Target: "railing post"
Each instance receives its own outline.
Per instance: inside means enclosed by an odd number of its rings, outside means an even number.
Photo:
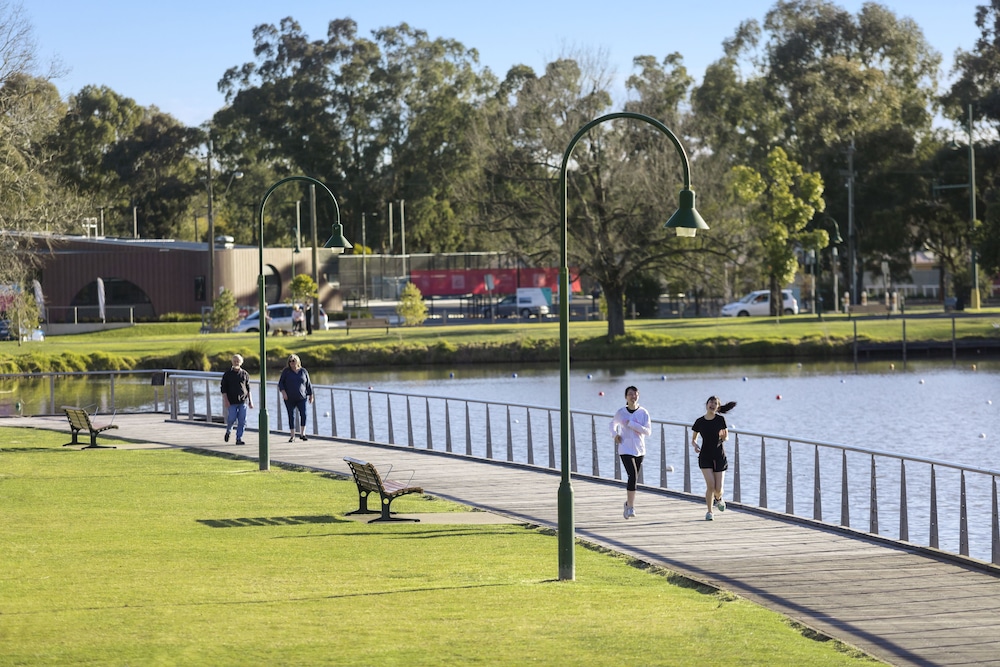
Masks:
[[[879,534],[878,508],[877,482],[875,456],[871,454],[870,461],[870,522],[869,532],[875,534]]]
[[[429,398],[425,398],[425,408],[426,430],[426,448],[429,450],[433,450],[433,441],[431,419],[431,415],[429,405]]]
[[[51,375],[49,378],[50,392],[50,414],[56,414],[55,386],[55,375]]]
[[[660,487],[665,489],[668,488],[666,456],[665,433],[665,425],[661,423],[660,454]]]
[[[393,423],[391,395],[386,393],[387,409],[387,440],[389,444],[395,444],[394,427]]]
[[[794,515],[794,493],[792,467],[793,464],[791,443],[789,439],[787,442],[786,469],[786,514]]]
[[[211,380],[206,379],[205,383],[206,385],[206,407],[205,411],[206,419],[206,423],[209,424],[213,423],[212,405],[212,401]]]
[[[406,402],[406,412],[407,434],[407,446],[413,449],[414,445],[412,422],[412,417],[410,401],[410,397],[407,395]]]
[[[688,427],[684,427],[684,439],[682,449],[684,453],[684,478],[683,489],[685,493],[691,493],[692,486],[691,473],[691,449],[688,447],[690,440],[688,436]]]
[[[508,405],[506,409],[506,421],[507,437],[506,441],[507,449],[507,462],[513,462],[513,447],[512,424],[510,413],[510,406]]]
[[[186,382],[187,386],[188,402],[188,419],[193,421],[194,417],[194,401],[193,380],[189,379]]]
[[[905,460],[900,459],[900,513],[899,520],[900,526],[899,539],[903,541],[909,541],[908,530],[908,516],[906,479]]]
[[[486,414],[486,457],[489,461],[493,459],[492,444],[492,438],[490,414],[489,403],[485,404]]]
[[[552,420],[552,410],[547,410],[548,428],[548,447],[549,469],[555,469],[556,467],[555,459],[554,434]]]
[[[847,451],[842,449],[842,477],[841,500],[841,514],[840,525],[850,528],[849,488],[848,479],[848,472]]]
[[[960,531],[959,552],[961,556],[969,556],[968,514],[967,509],[966,481],[964,468],[960,473]]]
[[[368,425],[369,441],[375,442],[374,420],[372,406],[372,400],[371,393],[370,390],[367,394],[368,416]]]
[[[313,436],[318,435],[318,402],[314,399],[311,405],[312,419],[312,432]]]
[[[598,448],[596,428],[596,416],[591,414],[592,442],[592,473],[595,477],[599,477],[600,473],[598,455]],[[615,479],[620,479],[620,475],[618,473],[618,466],[616,465],[616,472]]]
[[[445,402],[445,432],[446,441],[445,446],[448,453],[452,453],[452,440],[450,420],[449,400],[446,397]]]
[[[575,425],[572,412],[570,412],[569,419],[571,449],[570,453],[571,473],[578,473],[577,460],[577,451],[575,435]]]
[[[938,520],[937,509],[936,486],[936,470],[934,464],[931,464],[930,495],[930,516],[929,545],[933,548],[939,548]]]
[[[734,446],[734,466],[735,468],[733,486],[733,501],[738,503],[741,502],[740,450],[739,441],[739,433],[736,432]]]
[[[822,521],[822,502],[821,483],[820,464],[819,447],[817,444],[814,448],[814,486],[813,519],[818,521]]]
[[[353,391],[349,390],[349,414],[350,436],[352,440],[357,438],[356,431],[355,412],[353,402]]]
[[[527,453],[526,451],[527,461],[528,465],[534,465],[533,448],[533,439],[531,419],[531,413],[530,408],[526,410],[527,435],[526,440]]]
[[[764,437],[762,435],[761,440],[760,468],[759,507],[768,508],[767,499],[767,483],[766,460],[766,449]]]
[[[996,565],[1000,565],[1000,512],[998,512],[998,499],[997,482],[996,477],[992,477],[992,563]]]
[[[466,450],[466,455],[471,456],[473,451],[471,436],[471,424],[469,410],[468,401],[465,401],[465,428]]]
[[[331,424],[331,428],[333,437],[339,437],[337,422],[335,399],[335,394],[332,388],[330,391],[330,402]]]

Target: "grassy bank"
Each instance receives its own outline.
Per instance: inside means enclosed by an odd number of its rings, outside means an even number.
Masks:
[[[342,513],[358,505],[354,483],[311,472],[276,469],[263,474],[250,462],[175,450],[137,449],[82,451],[61,448],[66,434],[0,427],[0,490],[4,499],[3,573],[0,588],[0,665],[153,664],[218,665],[273,664],[407,665],[473,664],[606,665],[862,665],[876,662],[838,642],[814,638],[779,615],[727,593],[699,587],[667,572],[650,570],[613,553],[578,549],[576,582],[554,581],[556,537],[517,525],[369,524],[347,520]],[[459,506],[426,497],[405,496],[393,505],[401,512],[462,511]]]
[[[973,316],[945,317],[848,319],[844,316],[827,316],[822,320],[806,315],[778,318],[705,318],[678,320],[640,320],[627,322],[625,336],[608,341],[605,322],[572,322],[570,327],[571,355],[577,361],[672,361],[696,359],[829,359],[850,357],[856,334],[861,343],[896,343],[906,341],[951,341],[953,333],[958,340],[1000,340],[1000,308]],[[379,329],[356,331],[348,336],[344,329],[317,332],[307,337],[268,337],[269,364],[279,369],[289,352],[300,354],[306,367],[451,365],[514,362],[557,362],[560,330],[555,320],[542,322],[392,328],[387,336]],[[197,323],[156,323],[97,333],[52,337],[41,343],[0,342],[0,372],[103,370],[170,367],[196,369],[224,369],[233,351],[245,356],[247,369],[259,370],[259,342],[255,334],[199,334]]]

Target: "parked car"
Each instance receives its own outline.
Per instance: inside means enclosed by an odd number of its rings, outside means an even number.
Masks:
[[[279,304],[271,304],[267,306],[268,317],[270,326],[269,330],[273,332],[278,331],[293,332],[293,320],[294,304],[281,303]],[[254,311],[235,326],[233,333],[260,332],[260,324],[259,311]],[[329,319],[322,307],[320,307],[319,328],[323,330],[329,329]]]
[[[22,327],[21,332],[21,339],[25,341],[29,340],[34,341],[44,341],[44,331],[38,328],[30,330]],[[0,320],[0,341],[6,341],[17,340],[8,320]]]
[[[541,317],[550,313],[549,302],[544,291],[540,288],[518,288],[516,294],[504,297],[495,304],[484,306],[482,315],[487,318],[493,317],[510,317],[519,316],[523,318]]]
[[[721,309],[721,315],[729,317],[736,316],[742,317],[749,316],[767,316],[771,315],[770,304],[770,290],[756,290],[735,302],[727,304]],[[783,299],[782,308],[782,313],[786,315],[798,314],[799,310],[798,303],[790,290],[782,290]]]

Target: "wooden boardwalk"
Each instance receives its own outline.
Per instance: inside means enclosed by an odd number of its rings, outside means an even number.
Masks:
[[[637,518],[623,521],[624,484],[576,477],[574,481],[576,536],[743,596],[817,630],[858,647],[894,665],[1000,665],[1000,568],[968,564],[850,532],[788,520],[780,514],[746,510],[733,504],[713,522],[705,522],[703,502],[675,492],[641,488],[636,499]],[[438,452],[312,436],[308,442],[287,443],[285,435],[271,435],[271,464],[288,463],[349,475],[344,455],[369,460],[381,468],[414,469],[413,483],[433,495],[481,508],[527,523],[556,528],[559,475],[543,469],[482,461]],[[256,431],[247,431],[248,447],[224,443],[222,426],[167,420],[164,415],[117,415],[120,430],[114,435],[172,447],[194,447],[258,458]],[[20,418],[11,424],[68,431],[65,417]],[[557,550],[553,546],[552,575],[558,576]],[[585,580],[588,572],[577,570],[576,577]]]

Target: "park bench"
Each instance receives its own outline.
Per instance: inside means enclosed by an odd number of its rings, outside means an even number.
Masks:
[[[889,316],[890,312],[889,308],[885,304],[879,303],[869,303],[864,305],[856,304],[848,305],[848,314],[851,316],[855,315],[870,314],[884,315]]]
[[[345,320],[345,324],[348,336],[352,328],[360,329],[371,328],[384,328],[388,335],[390,323],[388,318],[359,318]]]
[[[91,421],[90,416],[85,409],[72,406],[62,406],[70,425],[72,435],[72,439],[71,443],[67,443],[63,446],[79,445],[78,438],[78,434],[82,431],[87,431],[90,436],[90,445],[84,446],[83,449],[92,448],[117,448],[113,446],[108,446],[98,445],[96,441],[97,435],[107,430],[120,428],[113,423],[103,424],[95,424]]]
[[[344,461],[348,463],[357,486],[359,494],[359,509],[346,514],[378,514],[379,512],[368,508],[368,496],[376,492],[381,500],[381,516],[368,522],[381,521],[420,521],[415,518],[405,518],[392,516],[390,509],[391,502],[397,497],[412,493],[423,493],[423,488],[409,485],[409,479],[406,483],[383,478],[373,464],[350,457],[345,457]]]

